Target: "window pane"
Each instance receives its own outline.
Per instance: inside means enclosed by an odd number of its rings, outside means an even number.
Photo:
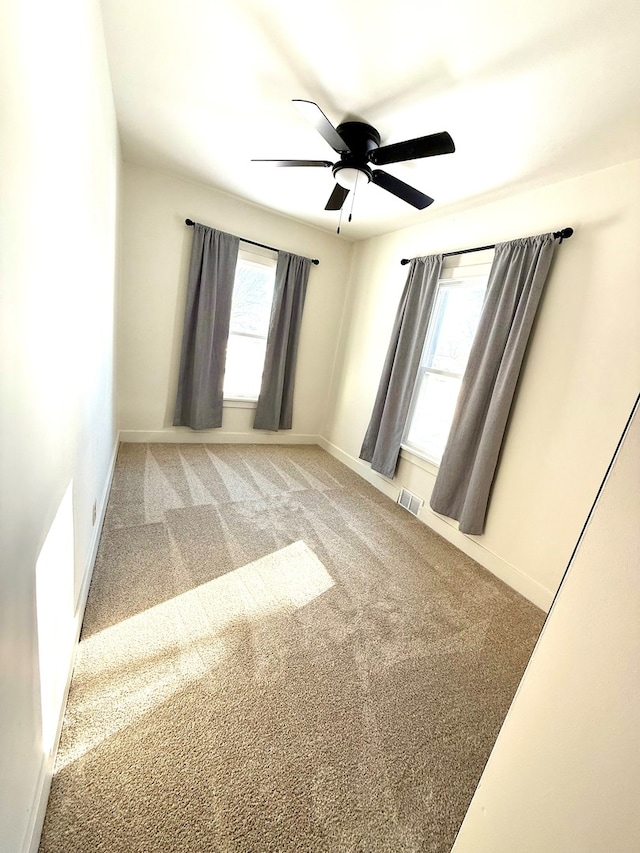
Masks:
[[[255,400],[259,397],[274,286],[276,259],[268,259],[264,262],[254,261],[240,255],[237,262],[234,286],[226,360],[223,393],[225,399],[244,399]]]
[[[257,399],[259,395],[265,356],[266,344],[266,339],[240,336],[230,333],[228,340],[223,393],[225,398],[232,399],[244,398]]]
[[[486,278],[479,283],[463,284],[440,284],[432,316],[423,359],[423,366],[454,373],[461,375],[464,371],[481,312],[486,284]]]
[[[231,319],[231,332],[259,335],[266,338],[268,330],[274,283],[274,270],[272,266],[252,263],[239,258],[237,265],[232,302]]]
[[[459,378],[427,373],[420,375],[413,413],[406,441],[417,448],[433,461],[439,463],[446,443],[461,383]]]

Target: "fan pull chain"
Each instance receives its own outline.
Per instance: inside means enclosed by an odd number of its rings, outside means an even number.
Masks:
[[[342,213],[342,208],[341,206],[339,213],[339,223],[337,229],[337,234],[339,235],[341,231]]]
[[[351,202],[351,206],[349,215],[348,220],[349,224],[352,220],[352,217],[355,198],[358,182],[359,172],[357,172],[354,185]]]

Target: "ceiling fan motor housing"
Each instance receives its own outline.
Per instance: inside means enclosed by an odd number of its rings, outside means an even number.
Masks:
[[[344,170],[355,170],[363,175],[369,183],[372,178],[372,172],[368,165],[369,152],[376,149],[380,143],[380,135],[374,127],[363,122],[349,121],[338,125],[337,131],[349,148],[349,152],[341,152],[341,158],[332,168],[333,174],[337,181],[343,185],[349,187],[353,186],[353,171],[345,172],[343,176],[338,175]]]

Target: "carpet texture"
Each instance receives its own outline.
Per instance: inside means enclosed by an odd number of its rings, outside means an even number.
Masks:
[[[89,597],[41,843],[40,853],[305,853],[414,853],[448,853],[541,627],[544,614],[316,446],[121,445]]]

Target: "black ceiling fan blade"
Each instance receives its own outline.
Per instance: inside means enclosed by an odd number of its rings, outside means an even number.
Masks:
[[[433,203],[434,199],[426,195],[395,177],[381,170],[372,170],[372,181],[377,185],[418,209],[422,210]]]
[[[329,199],[325,207],[325,210],[334,211],[340,210],[349,193],[349,190],[336,183]]]
[[[315,102],[299,99],[294,99],[293,103],[301,113],[315,128],[330,146],[338,153],[345,153],[350,152],[350,148],[320,108]]]
[[[369,159],[376,165],[382,165],[433,156],[451,153],[455,152],[455,145],[452,138],[448,132],[441,132],[381,147],[370,152]]]
[[[330,161],[318,160],[286,160],[264,159],[252,159],[251,162],[270,163],[280,167],[330,167],[333,165]]]

